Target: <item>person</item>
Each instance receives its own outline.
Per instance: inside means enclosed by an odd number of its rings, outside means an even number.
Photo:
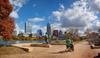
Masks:
[[[68,51],[74,51],[74,48],[73,41],[70,35],[66,35],[68,36],[64,38],[66,38],[66,51],[68,48]]]
[[[98,55],[93,58],[100,58],[100,53],[98,53]]]
[[[73,41],[69,38],[67,38],[66,41],[66,49],[74,51]]]
[[[45,36],[45,43],[48,44],[48,39],[46,35]]]

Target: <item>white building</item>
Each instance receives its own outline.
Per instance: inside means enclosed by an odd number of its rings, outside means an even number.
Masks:
[[[26,21],[25,26],[25,33],[27,34],[31,34],[32,32],[32,25],[30,21]]]

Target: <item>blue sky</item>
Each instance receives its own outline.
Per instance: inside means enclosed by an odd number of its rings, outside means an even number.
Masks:
[[[24,26],[26,21],[32,21],[33,28],[33,32],[37,31],[35,30],[40,28],[44,29],[42,30],[46,29],[46,25],[49,21],[53,27],[53,28],[57,29],[56,28],[64,30],[67,28],[72,27],[76,27],[82,29],[90,28],[94,30],[93,26],[97,27],[96,28],[96,29],[100,28],[98,27],[100,23],[99,16],[100,16],[99,13],[99,9],[100,5],[98,6],[99,3],[97,2],[100,2],[100,1],[96,0],[92,0],[93,4],[91,5],[90,0],[86,1],[87,0],[10,0],[14,7],[14,9],[11,15],[11,16],[15,18],[15,21],[18,26],[18,27],[20,30],[24,30]],[[93,5],[97,7],[97,9],[93,7],[92,7]],[[95,21],[97,23],[92,23]],[[86,15],[88,16],[83,16]]]
[[[65,0],[29,0],[28,3],[27,3],[22,7],[18,13],[19,14],[19,18],[16,19],[16,22],[19,24],[24,24],[20,27],[24,27],[25,20],[26,22],[29,18],[40,17],[38,18],[43,18],[46,20],[43,22],[38,22],[38,24],[41,23],[44,25],[46,25],[47,21],[48,23],[49,16],[51,16],[52,12],[53,11],[57,10],[59,8],[60,4],[64,4],[63,5],[67,7],[65,8],[69,7],[69,5],[73,3],[73,0],[67,0],[69,1]],[[50,20],[49,19],[49,21],[50,21]],[[33,24],[34,24],[34,23],[33,22]]]

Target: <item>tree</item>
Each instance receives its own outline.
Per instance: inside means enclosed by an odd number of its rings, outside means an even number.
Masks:
[[[29,37],[32,37],[33,34],[31,34],[33,33],[29,34]]]
[[[79,33],[79,32],[78,28],[72,27],[68,29],[67,32],[68,33],[72,34],[71,35],[70,37],[72,37],[72,39],[76,41],[76,40],[80,40]],[[68,34],[67,33],[67,35],[68,35]]]
[[[91,38],[90,33],[91,31],[92,33],[92,30],[88,28],[85,30],[86,38],[89,39]]]
[[[98,31],[99,37],[100,39],[100,28]]]
[[[100,28],[98,31],[99,35],[100,33]]]
[[[24,37],[24,34],[22,32],[17,35],[20,37]]]
[[[9,0],[0,0],[0,36],[4,36],[2,37],[5,38],[7,40],[11,38],[12,38],[12,34],[15,26],[14,25],[14,19],[9,16],[9,15],[13,9],[12,5],[10,4]]]

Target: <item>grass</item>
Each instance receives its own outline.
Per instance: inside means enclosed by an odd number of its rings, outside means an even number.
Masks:
[[[58,45],[62,45],[66,44],[66,41],[64,40],[53,40],[52,39],[51,44]],[[73,44],[76,44],[82,41],[85,41],[83,40],[78,40],[73,42],[75,43]]]
[[[21,54],[28,53],[23,50],[17,47],[9,46],[3,46],[1,47],[0,48],[0,55],[6,55],[17,54]]]
[[[65,44],[65,40],[53,40],[52,39],[51,44],[57,45],[61,45]]]

